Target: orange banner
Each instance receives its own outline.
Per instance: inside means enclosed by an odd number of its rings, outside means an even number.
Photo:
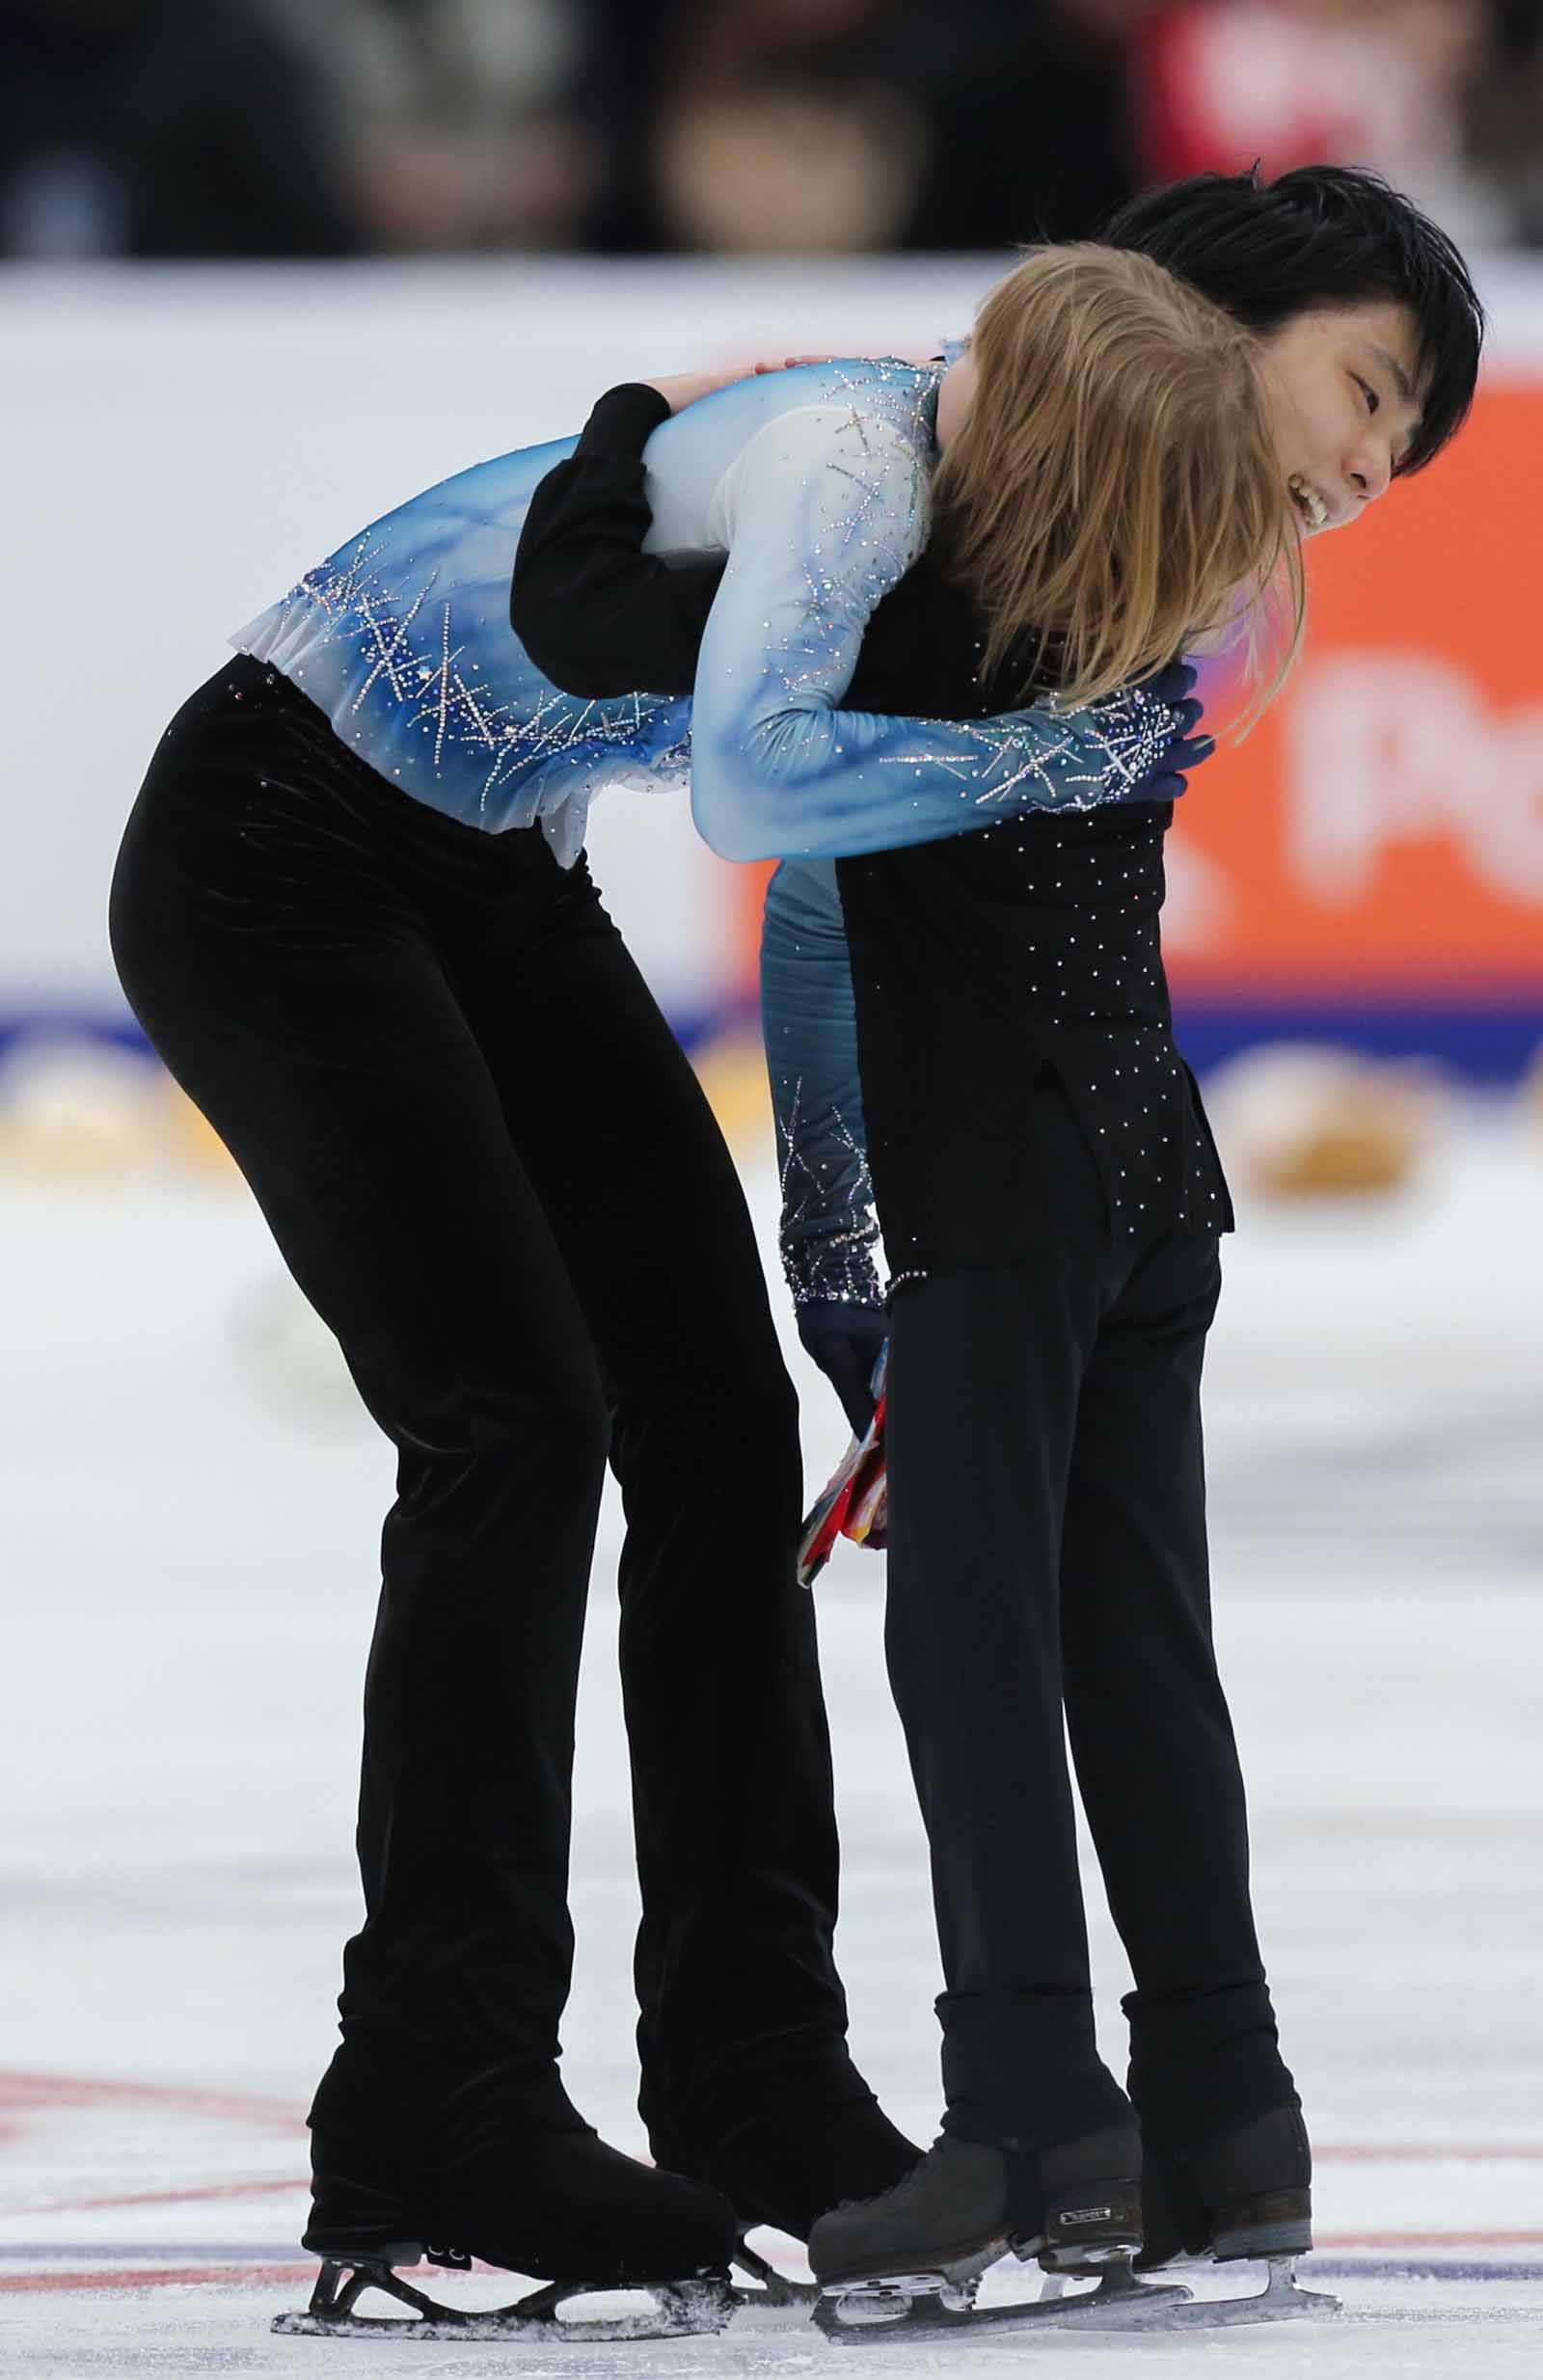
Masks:
[[[1286,690],[1244,745],[1225,748],[1195,778],[1171,839],[1171,887],[1164,940],[1177,989],[1206,997],[1331,1000],[1340,995],[1543,997],[1543,676],[1534,576],[1543,549],[1543,387],[1489,387],[1466,431],[1427,473],[1393,490],[1356,528],[1321,539],[1312,549],[1312,609],[1305,656]]]

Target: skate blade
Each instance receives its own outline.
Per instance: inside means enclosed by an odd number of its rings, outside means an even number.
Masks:
[[[1005,2237],[997,2237],[929,2268],[816,2284],[815,2321],[834,2334],[838,2325],[858,2328],[884,2328],[906,2321],[916,2305],[935,2303],[951,2315],[966,2313],[973,2306],[981,2277],[1008,2251]]]
[[[1295,2278],[1295,2256],[1279,2256],[1266,2258],[1267,2276],[1263,2290],[1223,2299],[1201,2299],[1171,2315],[1168,2328],[1221,2328],[1289,2320],[1336,2318],[1342,2313],[1341,2300],[1326,2292],[1305,2288]]]
[[[934,2340],[939,2336],[982,2329],[1000,2331],[1057,2328],[1135,2330],[1159,2327],[1170,2309],[1189,2304],[1192,2293],[1182,2285],[1147,2284],[1133,2278],[1126,2262],[1110,2266],[1096,2286],[1079,2294],[1067,2294],[1064,2275],[1049,2277],[1040,2300],[981,2308],[973,2303],[978,2279],[939,2286],[940,2275],[895,2276],[885,2284],[836,2285],[826,2290],[815,2313],[816,2324],[834,2341],[853,2344],[880,2337],[900,2342]]]
[[[732,2260],[755,2285],[735,2287],[736,2310],[733,2326],[736,2331],[799,2329],[807,2322],[820,2296],[819,2285],[789,2279],[741,2239]]]
[[[667,2285],[543,2285],[507,2306],[476,2311],[449,2306],[427,2296],[385,2264],[327,2262],[323,2266],[308,2310],[277,2315],[270,2326],[277,2335],[392,2340],[524,2341],[588,2343],[639,2341],[715,2333],[725,2328],[737,2307],[737,2294],[726,2278],[705,2276]],[[605,2318],[564,2317],[563,2307],[589,2297],[613,2298],[638,2293],[649,2301],[636,2312]],[[355,2310],[360,2296],[371,2288],[409,2309],[407,2316],[359,2314]]]

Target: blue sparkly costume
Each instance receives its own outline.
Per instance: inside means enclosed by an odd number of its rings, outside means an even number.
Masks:
[[[583,699],[562,692],[535,668],[508,623],[509,572],[531,490],[577,442],[555,442],[480,464],[412,499],[348,542],[231,640],[282,671],[326,713],[342,742],[409,795],[465,823],[497,831],[539,823],[562,865],[582,849],[589,799],[605,784],[650,785],[690,770],[694,817],[707,841],[727,857],[836,856],[938,840],[1029,808],[1083,808],[1132,789],[1167,746],[1174,716],[1137,691],[1067,715],[1042,706],[967,724],[837,712],[869,616],[926,544],[937,392],[943,368],[854,360],[742,380],[660,425],[645,449],[654,553],[717,548],[730,558],[707,632],[694,698]]]
[[[1031,811],[1080,812],[1134,790],[1167,748],[1174,714],[1137,690],[1071,714],[1042,705],[978,721],[915,719],[840,709],[870,617],[926,545],[938,386],[945,366],[853,359],[744,379],[660,423],[644,446],[649,553],[726,553],[690,699],[634,693],[598,701],[563,691],[537,668],[508,622],[509,571],[533,489],[579,443],[555,441],[476,466],[409,500],[338,551],[232,640],[290,678],[328,715],[339,739],[407,793],[464,823],[496,831],[539,824],[564,867],[580,854],[592,796],[608,783],[645,788],[690,771],[694,818],[707,842],[729,859],[787,855],[769,895],[764,978],[765,1022],[784,1171],[783,1255],[796,1298],[880,1299],[850,974],[832,858],[941,841]]]

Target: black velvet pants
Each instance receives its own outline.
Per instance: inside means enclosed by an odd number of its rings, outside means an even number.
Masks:
[[[183,708],[159,746],[127,830],[112,896],[112,943],[125,989],[153,1044],[237,1158],[297,1283],[338,1339],[363,1399],[398,1452],[397,1497],[384,1527],[380,1609],[367,1671],[358,1844],[367,1919],[344,1955],[343,2038],[460,2075],[497,2066],[537,2079],[555,2054],[573,1952],[566,1898],[575,1689],[597,1508],[608,1457],[625,1498],[620,1651],[643,1915],[636,1954],[645,2117],[830,2048],[846,2028],[831,1950],[837,1870],[829,1756],[810,1604],[793,1578],[801,1488],[795,1410],[742,1190],[706,1101],[581,864],[565,874],[535,829],[490,836],[429,810],[373,774],[284,678],[244,658],[228,665]]]
[[[1251,1911],[1243,1784],[1211,1641],[1200,1400],[1203,1349],[1221,1284],[1215,1237],[1169,1235],[1115,1247],[1094,1162],[1064,1095],[1047,1073],[1035,1093],[1034,1142],[1042,1182],[1041,1241],[1032,1262],[944,1272],[896,1292],[889,1373],[888,1661],[930,1841],[946,1990],[939,2003],[948,2132],[1035,2148],[1127,2119],[1124,2097],[1096,2052],[1085,1923],[1062,1715],[1115,1921],[1131,1961],[1132,2088],[1150,2148],[1181,2154],[1295,2095],[1280,2054]]]

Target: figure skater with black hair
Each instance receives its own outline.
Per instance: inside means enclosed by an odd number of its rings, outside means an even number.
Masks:
[[[950,839],[811,863],[801,818],[767,819],[757,842],[725,833],[699,796],[703,830],[733,856],[786,853],[767,898],[762,999],[784,1176],[783,1251],[803,1338],[860,1431],[873,1410],[868,1375],[888,1332],[888,1658],[930,1841],[943,1968],[943,2134],[917,2169],[874,2201],[832,2210],[812,2230],[811,2263],[840,2301],[909,2294],[922,2318],[955,2320],[979,2273],[1010,2245],[1054,2269],[1296,2255],[1311,2244],[1311,2157],[1297,2092],[1283,2060],[1251,1909],[1243,1782],[1211,1644],[1199,1389],[1231,1205],[1195,1086],[1175,1045],[1158,936],[1167,800],[1005,822]],[[1409,203],[1371,176],[1314,167],[1280,178],[1205,176],[1135,201],[1101,236],[1162,266],[1247,329],[1262,359],[1281,470],[1302,537],[1348,526],[1456,435],[1475,392],[1483,315],[1458,254]],[[1042,471],[1032,423],[974,410],[1024,334],[1003,285],[942,386],[932,543],[874,613],[856,681],[830,696],[966,718],[1071,668],[1086,645],[1069,614],[1019,608],[984,529]],[[668,565],[650,533],[653,435],[690,383],[614,391],[531,502],[515,580],[515,615],[551,676],[588,694],[695,685],[701,704],[734,565]],[[1128,2097],[1096,2053],[1063,1714],[1111,1906],[1133,1967]],[[1283,2271],[1251,2312],[1310,2311]],[[868,1165],[892,1276],[887,1308],[874,1263]],[[1081,484],[1096,510],[1111,457],[1088,450]],[[1218,527],[1228,499],[1220,459],[1205,499]]]

